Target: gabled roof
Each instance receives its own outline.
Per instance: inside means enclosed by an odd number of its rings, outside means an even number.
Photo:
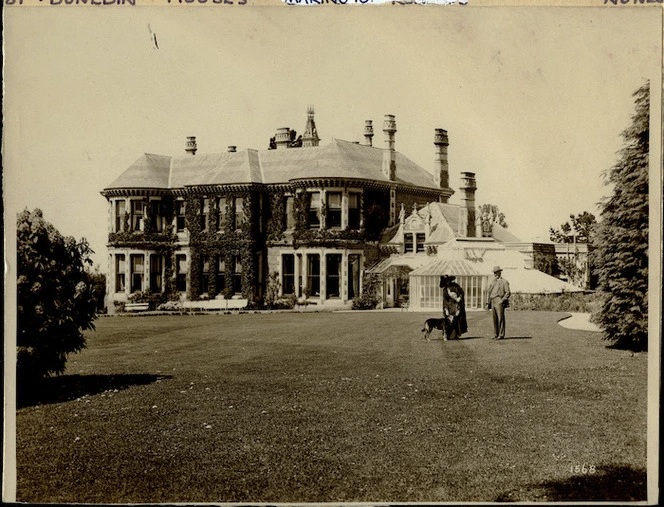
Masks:
[[[235,152],[174,157],[145,154],[106,188],[181,188],[186,186],[252,183],[285,183],[293,179],[326,178],[358,179],[388,182],[388,178],[382,173],[383,149],[335,139],[328,143],[321,146],[273,150],[246,150]],[[397,182],[401,184],[436,189],[432,174],[401,154],[396,152]]]

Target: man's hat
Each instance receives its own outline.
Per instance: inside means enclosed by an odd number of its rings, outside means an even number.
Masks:
[[[493,267],[493,273],[500,272],[502,272],[502,268],[499,266],[497,265]]]

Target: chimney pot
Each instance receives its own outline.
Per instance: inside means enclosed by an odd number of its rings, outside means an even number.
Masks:
[[[374,135],[373,125],[372,124],[372,120],[366,120],[364,129],[365,145],[370,146],[372,146],[372,139]]]
[[[185,149],[186,152],[193,156],[196,153],[197,149],[196,137],[194,136],[188,136],[187,139]]]
[[[235,153],[237,151],[237,147],[233,145],[229,146],[228,147],[228,152],[231,153]]]

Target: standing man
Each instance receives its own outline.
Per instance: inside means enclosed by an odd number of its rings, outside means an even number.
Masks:
[[[493,270],[495,279],[491,281],[488,290],[488,299],[487,308],[492,310],[494,333],[493,339],[497,340],[501,340],[505,338],[505,308],[509,305],[508,301],[511,294],[509,283],[501,277],[502,273],[500,266],[494,266]]]
[[[465,307],[465,297],[464,292],[460,285],[454,282],[455,277],[450,275],[442,275],[440,279],[439,287],[442,289],[443,311],[445,340],[455,339],[459,339],[461,335],[468,331]]]

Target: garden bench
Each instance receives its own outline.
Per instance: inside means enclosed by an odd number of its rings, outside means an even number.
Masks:
[[[124,306],[125,311],[129,312],[136,311],[136,312],[141,311],[145,311],[149,310],[149,303],[129,303]]]

